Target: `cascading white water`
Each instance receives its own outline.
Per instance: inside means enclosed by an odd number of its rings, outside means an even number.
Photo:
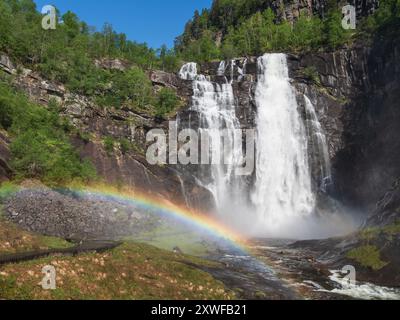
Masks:
[[[179,73],[180,78],[186,80],[195,80],[198,75],[197,68],[197,64],[195,63],[188,63],[184,65],[183,65]]]
[[[331,184],[332,176],[330,159],[328,146],[326,136],[323,130],[320,122],[317,116],[314,106],[308,97],[304,95],[307,127],[310,142],[313,146],[314,152],[313,158],[319,169],[320,183],[320,187],[323,192],[326,192],[328,185]]]
[[[257,122],[256,161],[256,179],[251,198],[255,207],[258,223],[255,225],[272,234],[279,234],[288,224],[292,224],[299,217],[305,217],[311,215],[315,206],[315,198],[312,191],[311,179],[307,151],[307,139],[304,126],[299,113],[295,94],[289,80],[287,61],[285,54],[268,54],[258,58],[258,66],[259,72],[255,98],[258,110]]]
[[[201,185],[209,190],[214,196],[217,214],[228,224],[251,235],[274,237],[315,238],[342,234],[351,230],[353,221],[346,221],[335,215],[315,215],[317,201],[317,197],[314,193],[310,167],[316,163],[320,165],[321,187],[324,188],[331,174],[327,141],[311,101],[305,96],[306,118],[304,122],[300,114],[294,87],[290,83],[287,61],[285,54],[267,54],[258,59],[258,79],[255,94],[255,100],[257,108],[256,129],[257,133],[256,142],[255,169],[254,175],[250,177],[235,176],[234,169],[241,166],[243,158],[242,147],[242,137],[237,134],[240,123],[236,115],[236,109],[232,83],[227,80],[222,84],[212,82],[206,76],[198,74],[196,63],[190,63],[183,66],[180,72],[180,78],[193,81],[192,111],[198,112],[200,133],[207,130],[212,142],[221,141],[221,130],[224,129],[226,135],[224,143],[230,144],[232,148],[230,154],[225,154],[231,161],[227,164],[214,164],[210,166],[200,166],[196,176]],[[227,66],[226,62],[220,62],[217,75],[221,76],[226,73]],[[232,82],[235,65],[233,60],[230,65]],[[317,161],[309,162],[309,157],[313,153]],[[237,72],[244,77],[245,73],[244,69]],[[217,148],[217,152],[221,153],[222,148]]]
[[[221,60],[219,67],[217,71],[217,75],[220,76],[224,76],[225,74],[226,68],[226,64],[224,60],[222,62]]]
[[[214,83],[210,81],[203,75],[197,74],[197,65],[194,63],[189,63],[181,67],[180,78],[193,81],[192,111],[196,111],[199,115],[199,125],[202,138],[207,134],[210,140],[210,145],[212,150],[210,150],[212,165],[204,171],[200,173],[199,179],[206,188],[213,194],[218,213],[222,213],[226,204],[231,202],[231,198],[236,189],[233,180],[235,179],[234,170],[242,160],[242,152],[241,148],[236,148],[236,142],[241,141],[241,137],[236,129],[240,128],[240,124],[236,116],[235,100],[232,85],[228,82],[221,84]],[[221,63],[218,72],[221,76],[225,71],[225,63]],[[220,151],[226,146],[228,151],[222,155]],[[221,131],[225,133],[221,137]]]
[[[247,62],[247,58],[243,61],[243,65],[242,68],[238,67],[239,78],[238,79],[239,81],[243,79],[244,75],[246,74]]]

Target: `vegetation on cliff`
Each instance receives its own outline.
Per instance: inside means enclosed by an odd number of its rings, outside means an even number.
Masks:
[[[286,20],[279,20],[271,7],[271,3],[264,1],[244,1],[240,0],[232,1],[223,1],[215,0],[210,10],[204,10],[200,15],[197,11],[193,18],[186,26],[184,34],[176,39],[176,49],[186,60],[205,61],[220,58],[228,59],[239,56],[250,55],[260,55],[264,53],[273,51],[292,52],[315,50],[322,48],[335,49],[348,41],[352,33],[342,28],[342,15],[336,3],[330,2],[328,14],[323,18],[303,14],[292,24]],[[217,45],[212,39],[221,36],[221,44]],[[214,46],[206,45],[213,42]],[[209,54],[205,52],[208,48]]]
[[[12,140],[10,147],[12,157],[10,163],[15,175],[16,179],[36,178],[50,184],[64,184],[76,179],[86,181],[95,177],[95,169],[89,161],[80,159],[79,155],[70,142],[69,137],[72,128],[67,121],[59,116],[56,103],[50,103],[48,109],[33,104],[21,93],[15,90],[3,80],[0,84],[0,128],[7,130]]]
[[[145,44],[141,44],[128,40],[125,34],[115,32],[110,24],[105,24],[101,31],[96,31],[78,18],[73,12],[67,12],[62,16],[55,30],[43,30],[41,22],[43,17],[37,10],[35,3],[31,0],[0,0],[0,52],[4,52],[16,61],[25,66],[36,70],[43,74],[47,79],[64,83],[73,92],[93,97],[100,106],[120,108],[122,106],[147,111],[151,106],[157,107],[158,94],[153,91],[146,72],[151,69],[161,69],[167,71],[175,71],[178,67],[178,59],[173,51],[163,47],[159,50],[152,49]],[[95,62],[104,59],[119,59],[131,66],[125,71],[104,68],[97,66]]]
[[[382,261],[379,249],[375,246],[370,245],[366,245],[353,249],[347,253],[347,257],[359,263],[364,267],[370,268],[375,271],[379,270],[385,267],[389,263]]]
[[[24,72],[24,68],[32,69],[51,81],[65,84],[68,91],[86,96],[100,107],[125,108],[161,118],[165,118],[171,111],[180,106],[180,102],[174,90],[168,89],[155,90],[149,78],[148,71],[155,68],[168,71],[177,69],[178,59],[172,51],[163,46],[160,50],[151,49],[146,45],[127,40],[126,35],[117,33],[107,23],[100,32],[90,27],[70,11],[60,17],[55,30],[42,30],[42,16],[37,10],[35,3],[31,0],[0,0],[0,53],[5,53],[17,66],[17,74],[10,76],[0,75],[0,128],[6,130],[12,142],[10,146],[11,156],[10,166],[17,180],[35,178],[51,185],[62,185],[74,180],[88,181],[96,176],[94,168],[88,161],[79,158],[78,153],[70,142],[70,137],[78,133],[83,141],[88,141],[90,137],[72,127],[68,121],[59,116],[60,110],[58,105],[52,100],[46,109],[32,103],[20,92],[13,89],[14,80]],[[133,148],[127,141],[121,139],[119,143],[123,154]],[[108,153],[114,153],[114,141],[110,142],[110,138],[105,137],[105,147]],[[123,68],[106,67],[108,61],[118,61]]]
[[[362,21],[361,28],[361,34],[368,37],[375,36],[389,38],[398,36],[400,32],[400,0],[384,0],[380,2],[380,6],[378,10],[372,15],[368,17]]]
[[[398,0],[391,0],[381,1],[379,9],[372,15],[360,21],[356,30],[346,30],[342,28],[342,13],[336,1],[328,1],[327,12],[324,17],[312,16],[303,13],[291,23],[284,19],[279,19],[271,8],[273,7],[272,1],[256,0],[214,0],[211,9],[204,9],[200,14],[197,10],[192,19],[186,25],[184,33],[176,39],[175,49],[185,60],[208,61],[215,59],[229,59],[234,57],[250,55],[260,55],[266,52],[278,51],[283,52],[298,52],[335,49],[342,46],[352,40],[364,35],[373,36],[383,32],[397,34],[400,24],[400,4]]]

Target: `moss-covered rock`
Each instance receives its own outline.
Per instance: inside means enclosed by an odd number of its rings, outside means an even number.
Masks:
[[[350,250],[347,254],[347,258],[354,260],[360,264],[364,267],[370,268],[377,271],[383,268],[388,265],[388,262],[382,261],[379,249],[375,246],[370,245],[366,245]]]

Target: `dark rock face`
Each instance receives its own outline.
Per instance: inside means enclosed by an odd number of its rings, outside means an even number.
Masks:
[[[359,18],[364,17],[371,14],[379,7],[379,0],[347,0],[345,1],[341,0],[337,0],[337,2],[341,7],[348,4],[352,5],[356,7],[357,17]],[[323,17],[327,12],[328,0],[313,0],[309,1],[305,1],[306,3],[311,4],[312,8],[312,12],[319,15]],[[299,1],[300,3],[303,1]]]
[[[386,191],[390,189],[393,183],[400,175],[400,125],[400,110],[398,102],[400,98],[400,70],[399,66],[400,56],[400,44],[397,40],[390,43],[377,43],[369,52],[362,64],[365,71],[363,78],[364,84],[347,105],[343,117],[344,130],[343,137],[344,148],[338,153],[334,160],[338,190],[342,197],[351,204],[359,205],[363,208],[371,210]]]
[[[378,203],[376,209],[370,216],[367,221],[366,225],[371,227],[376,226],[382,227],[394,224],[400,221],[400,179],[396,180],[391,189],[389,189]]]
[[[391,187],[393,183],[400,175],[400,142],[398,138],[400,133],[400,111],[398,102],[400,98],[399,40],[387,42],[376,42],[370,47],[356,45],[352,48],[340,50],[336,52],[312,54],[301,56],[289,56],[291,77],[299,95],[306,94],[314,104],[320,121],[327,136],[333,171],[334,189],[331,194],[353,208],[364,211],[366,215],[374,210],[377,202]],[[299,104],[302,109],[304,102],[299,98]],[[310,69],[316,78],[310,79]]]
[[[313,14],[324,18],[328,11],[328,4],[329,0],[272,0],[270,1],[265,1],[259,5],[259,10],[263,10],[270,8],[274,11],[279,21],[284,20],[291,22],[295,21],[302,15],[309,16]],[[379,6],[379,0],[336,0],[338,6],[344,6],[349,4],[355,6],[356,8],[357,17],[359,18],[367,16],[374,12]]]

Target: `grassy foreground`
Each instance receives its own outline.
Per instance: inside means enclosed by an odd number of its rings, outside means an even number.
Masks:
[[[232,299],[236,296],[226,289],[222,283],[214,279],[211,275],[196,268],[192,265],[209,265],[210,262],[188,256],[179,255],[144,244],[140,244],[128,241],[116,249],[99,254],[93,253],[80,255],[76,257],[59,256],[41,259],[23,263],[0,266],[0,299],[89,299],[98,299],[102,300],[115,299]],[[64,248],[70,245],[61,239],[45,237],[24,231],[0,217],[0,255],[33,250],[51,248]],[[57,290],[44,291],[39,284],[43,277],[42,268],[47,265],[53,265],[56,269]]]

